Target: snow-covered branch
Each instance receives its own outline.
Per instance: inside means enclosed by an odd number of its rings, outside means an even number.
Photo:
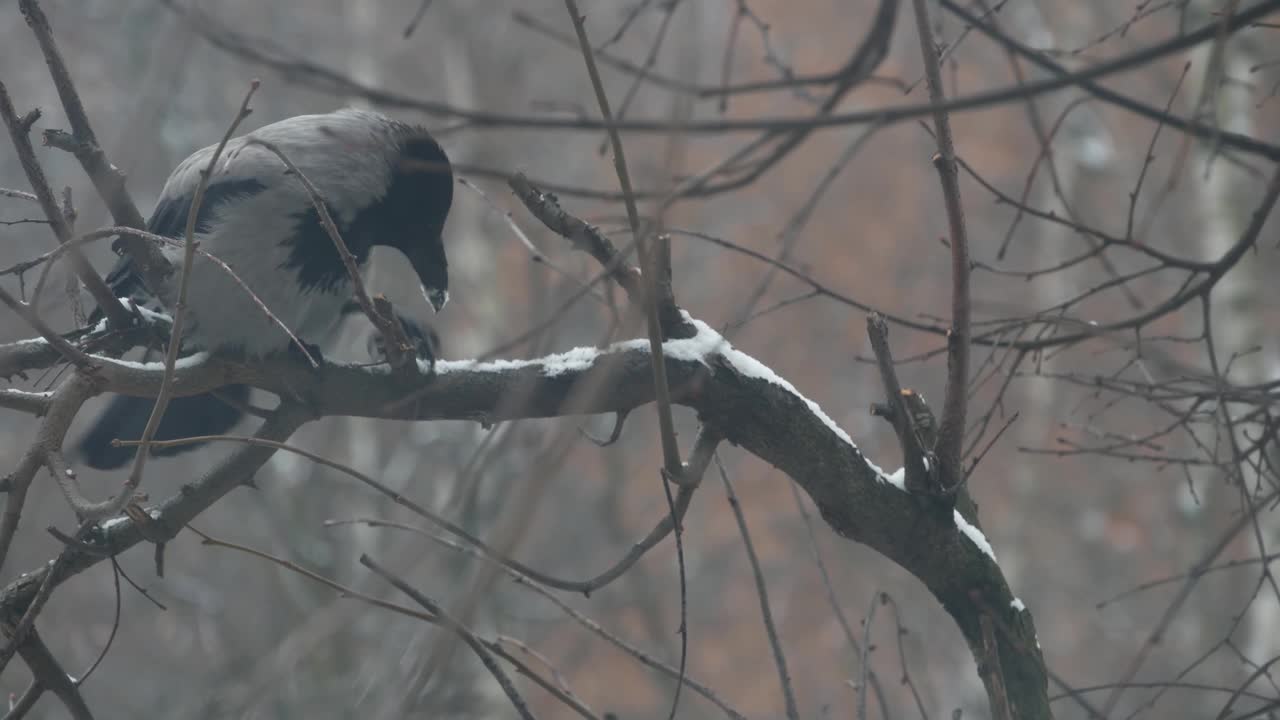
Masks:
[[[996,562],[993,550],[978,528],[955,511],[937,512],[904,491],[902,471],[887,473],[862,453],[850,436],[815,402],[751,355],[738,349],[700,320],[685,318],[698,331],[693,337],[667,341],[663,350],[674,403],[693,409],[702,421],[730,441],[785,472],[810,495],[828,524],[841,535],[871,547],[918,577],[955,618],[975,652],[983,652],[980,617],[991,617],[1003,631],[997,634],[1002,664],[1014,697],[1044,687],[1044,673],[1030,616],[1020,609]],[[285,357],[247,366],[200,355],[180,361],[173,388],[180,396],[201,393],[228,383],[247,383],[282,396],[281,410],[258,431],[261,438],[284,440],[300,425],[317,416],[359,416],[413,420],[466,419],[489,423],[513,419],[627,411],[654,400],[648,340],[621,341],[603,349],[584,347],[529,360],[438,361],[433,376],[406,377],[383,366],[365,367],[328,365],[317,371]],[[268,448],[247,446],[203,477],[154,507],[148,538],[172,533],[247,479],[272,455]],[[141,364],[94,356],[100,390],[139,395],[157,392],[164,371],[160,363]],[[43,569],[14,582],[0,594],[0,617],[19,615],[43,580]],[[110,522],[94,543],[117,552],[143,541],[143,532],[131,519]],[[75,557],[65,565],[66,578],[99,562],[104,556],[70,548]]]

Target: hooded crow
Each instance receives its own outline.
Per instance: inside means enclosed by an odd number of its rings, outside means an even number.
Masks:
[[[349,273],[304,187],[272,151],[253,141],[258,140],[277,146],[319,191],[351,254],[363,270],[375,245],[389,246],[402,252],[420,280],[423,296],[436,312],[448,301],[448,274],[442,231],[452,203],[453,179],[448,156],[426,130],[365,110],[343,109],[332,113],[291,117],[229,141],[212,172],[196,220],[195,238],[200,248],[229,266],[240,282],[207,258],[198,254],[190,273],[183,350],[238,354],[250,358],[288,350],[293,343],[288,334],[263,312],[259,302],[304,343],[322,341],[337,327],[352,298]],[[151,399],[117,396],[81,441],[78,455],[91,467],[106,469],[122,466],[132,458],[134,449],[112,447],[111,439],[138,439],[155,403]],[[155,437],[160,440],[227,432],[242,416],[235,405],[248,399],[247,386],[229,386],[214,394],[172,399]],[[199,180],[216,148],[212,145],[190,155],[169,176],[147,225],[149,232],[181,240]],[[177,299],[180,272],[173,272],[166,287],[149,288],[124,255],[106,279],[116,294],[146,306],[167,308]],[[183,264],[183,248],[166,246],[164,253],[177,269]],[[154,452],[171,455],[195,446],[186,445]]]

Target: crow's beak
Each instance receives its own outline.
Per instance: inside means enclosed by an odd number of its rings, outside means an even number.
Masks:
[[[423,296],[432,307],[435,312],[440,312],[448,302],[449,294],[447,290],[429,289],[422,287]]]
[[[433,244],[424,243],[404,252],[417,276],[424,299],[429,303],[435,312],[440,312],[449,300],[448,286],[447,263],[444,257],[442,248],[438,241]]]

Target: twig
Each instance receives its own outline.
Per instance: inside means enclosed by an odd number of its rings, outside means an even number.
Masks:
[[[411,37],[430,7],[433,0],[420,0],[420,4],[410,21],[405,27],[403,31],[403,37],[407,39]]]
[[[26,20],[40,46],[72,131],[71,143],[58,143],[52,139],[57,136],[46,130],[45,139],[47,144],[69,150],[78,160],[111,213],[116,224],[140,229],[146,227],[145,220],[128,194],[123,173],[111,163],[98,143],[87,114],[54,38],[48,19],[36,0],[21,0],[20,6]],[[173,270],[166,258],[155,248],[128,238],[121,238],[121,245],[150,287],[160,287]]]
[[[101,651],[76,681],[76,686],[82,686],[93,674],[104,660],[112,647],[119,631],[122,612],[122,597],[120,580],[123,573],[116,558],[112,557],[112,571],[114,600],[113,607],[113,617],[110,631]],[[144,591],[143,595],[151,599]]]
[[[632,302],[641,303],[643,299],[639,269],[626,262],[626,253],[618,250],[614,243],[596,227],[585,222],[563,209],[556,197],[535,187],[524,173],[516,172],[508,182],[509,186],[530,212],[550,230],[570,241],[574,249],[584,252],[592,256],[628,295]]]
[[[134,491],[140,486],[152,442],[171,398],[177,359],[179,354],[186,317],[189,282],[195,262],[196,250],[195,234],[197,219],[211,176],[224,149],[239,125],[252,111],[248,104],[261,84],[256,79],[251,81],[240,107],[200,175],[186,221],[184,257],[179,280],[177,300],[173,307],[173,324],[164,361],[164,375],[151,413],[142,433],[131,471],[124,486],[111,505],[108,515],[115,514],[131,501]]]
[[[515,638],[500,635],[496,640],[481,640],[485,647],[514,666],[517,672],[531,680],[587,720],[601,720],[598,716],[567,687],[561,674],[546,658]],[[537,659],[552,673],[556,681],[555,683],[547,680],[506,649],[502,643],[513,644],[523,652]]]
[[[602,439],[593,435],[584,428],[579,428],[579,432],[587,439],[595,445],[602,448],[612,446],[620,439],[627,418],[631,410],[619,411],[616,415],[613,426],[608,436]],[[3,395],[0,395],[0,401],[3,401]]]
[[[282,330],[290,339],[313,368],[319,368],[319,363],[305,344],[265,303],[225,261],[201,248],[197,244],[196,253],[223,271],[246,295],[270,322]],[[105,235],[133,236],[158,245],[166,245],[185,248],[185,242],[149,232],[121,226],[114,226],[100,229],[87,233],[82,238],[87,241]]]
[[[177,6],[174,0],[161,0],[161,4],[180,15],[196,32],[220,50],[294,75],[304,84],[364,97],[376,104],[414,110],[487,128],[514,127],[530,129],[605,130],[608,124],[596,118],[500,113],[467,109],[359,83],[322,65],[263,52],[251,40],[219,25],[215,18]],[[1070,73],[1035,51],[1019,46],[1018,54],[1044,66],[1051,64],[1056,76],[1023,85],[1018,84],[955,98],[942,106],[950,111],[973,110],[1044,94],[1077,84],[1108,102],[1150,119],[1162,116],[1159,110],[1092,81],[1132,69],[1180,52],[1216,36],[1216,27],[1176,35],[1167,41]],[[857,124],[894,123],[931,114],[939,106],[928,102],[839,113],[827,111],[804,117],[755,117],[736,119],[693,120],[677,123],[650,118],[613,122],[619,131],[668,134],[674,131],[716,135],[752,131],[804,131]],[[1280,146],[1235,133],[1221,133],[1224,146],[1280,161]],[[1229,30],[1235,31],[1253,24],[1280,7],[1280,0],[1263,0],[1230,18]],[[1176,116],[1165,121],[1181,131],[1201,137],[1212,136],[1214,128]],[[938,0],[947,9],[987,35],[995,32],[952,0]],[[882,58],[890,33],[882,33],[872,59]],[[717,191],[739,188],[740,184],[717,186]],[[843,67],[839,81],[851,80]],[[1001,36],[996,42],[1011,42]]]
[[[1003,425],[999,428],[995,434],[983,449],[975,456],[965,474],[965,480],[971,475],[981,461],[1009,427],[1019,418],[1020,412],[1014,412]]]
[[[272,452],[250,447],[234,453],[203,476],[148,513],[154,520],[154,524],[165,529],[182,526],[229,492],[242,484],[271,457]],[[21,612],[24,618],[34,618],[54,588],[70,578],[109,557],[112,553],[82,553],[76,545],[84,539],[83,524],[74,537],[77,544],[70,544],[52,561],[16,579],[3,589],[3,613],[10,618]],[[258,435],[265,438],[287,437],[310,417],[297,405],[284,402],[258,430]],[[140,531],[131,520],[123,520],[100,527],[98,531],[103,537],[95,539],[95,544],[122,552],[144,540]],[[9,657],[7,645],[5,651],[0,652],[0,660],[7,661]]]
[[[35,194],[24,191],[6,188],[0,188],[0,197],[7,197],[38,202],[38,198]]]
[[[390,603],[360,592],[301,566],[293,562],[241,544],[213,537],[188,524],[185,528],[200,537],[203,545],[213,547],[220,547],[237,551],[262,559],[324,585],[347,597],[351,597],[381,608],[407,615],[416,619],[432,622],[437,621],[434,614],[421,612]]]
[[[883,316],[873,312],[866,319],[867,331],[880,373],[882,383],[892,414],[890,419],[902,449],[905,468],[905,486],[909,492],[929,492],[937,489],[937,483],[932,481],[932,465],[930,458],[934,456],[933,447],[926,444],[917,427],[914,414],[907,408],[902,389],[897,377],[888,340],[888,327]]]
[[[35,620],[49,599],[55,586],[54,580],[70,559],[71,549],[63,549],[52,562],[38,589],[18,621],[13,627],[5,632],[9,637],[9,641],[0,652],[0,675],[16,653],[24,651],[30,639],[35,636]],[[80,540],[92,526],[92,522],[85,521],[80,524],[75,537]],[[62,672],[64,679],[66,674]]]
[[[574,26],[594,92],[612,144],[615,168],[624,197],[628,217],[641,261],[644,302],[653,368],[656,402],[664,464],[670,478],[678,479],[681,466],[679,447],[675,432],[671,409],[671,401],[664,360],[663,333],[658,306],[657,279],[666,275],[671,270],[661,267],[661,253],[656,252],[642,228],[628,171],[622,144],[594,58],[594,54],[587,37],[584,22],[575,0],[565,0],[565,5]]]
[[[482,663],[498,683],[521,717],[527,720],[533,720],[534,716],[512,681],[494,660],[490,652],[472,631],[453,618],[437,603],[379,564],[366,554],[362,554],[358,561],[407,595],[429,612],[436,616],[438,624],[448,629],[464,641],[476,654]]]
[[[752,570],[766,634],[771,647],[784,699],[787,717],[791,720],[799,720],[798,708],[784,652],[779,638],[770,607],[765,579],[747,527],[745,517],[726,471],[717,453],[715,463],[726,492],[726,496],[741,534],[745,551]]]
[[[259,558],[335,590],[343,597],[352,598],[376,607],[429,623],[452,628],[446,618],[442,617],[438,605],[432,603],[435,609],[424,612],[385,601],[351,588],[290,561],[250,547],[210,536],[188,524],[187,529],[199,536],[203,545],[229,549]],[[461,628],[483,646],[482,650],[491,651],[504,657],[520,671],[590,720],[594,720],[595,716],[571,694],[548,683],[522,663],[505,652],[497,642],[480,639],[468,630]]]
[[[4,289],[0,287],[0,302],[9,307],[41,335],[44,339],[70,362],[80,368],[89,368],[93,366],[92,359],[47,325],[32,306],[15,298]]]
[[[601,626],[566,603],[544,585],[476,549],[404,524],[365,518],[344,521],[332,520],[325,524],[333,525],[361,523],[376,527],[390,527],[416,533],[452,551],[472,556],[487,562],[494,563],[516,583],[541,596],[578,624],[641,663],[672,679],[678,679],[682,676],[677,670],[659,661],[607,631]],[[683,678],[686,685],[720,709],[733,720],[745,720],[744,716],[729,705],[709,688],[690,678]]]
[[[36,158],[29,136],[30,125],[40,116],[37,110],[22,118],[18,117],[12,101],[4,84],[0,81],[0,113],[9,131],[11,140],[27,178],[42,209],[59,243],[64,245],[72,240],[72,234],[42,168]],[[77,247],[72,247],[70,253],[72,268],[112,323],[119,327],[126,327],[131,319],[129,314]]]
[[[893,614],[895,626],[895,636],[897,644],[899,660],[899,665],[901,672],[901,682],[907,686],[915,703],[918,712],[922,720],[929,720],[929,715],[926,709],[922,698],[914,680],[912,680],[906,656],[903,638],[908,634],[908,629],[903,626],[901,616],[901,610],[896,601],[886,592],[881,592],[881,600],[889,606]]]
[[[640,70],[633,78],[616,110],[616,118],[621,119],[625,117],[638,92],[648,77],[657,61],[667,37],[681,0],[669,0],[660,7],[663,15]],[[608,133],[598,146],[597,154],[603,156],[607,151],[611,139]],[[601,55],[601,50],[610,44],[606,43],[593,51],[593,55]],[[621,35],[614,35],[620,39]]]
[[[3,720],[20,720],[26,716],[38,701],[45,691],[45,687],[38,680],[32,682],[19,698],[15,701],[11,698],[9,711],[4,715]]]
[[[557,265],[534,245],[527,235],[515,221],[510,212],[501,208],[479,187],[464,177],[459,177],[457,183],[477,194],[486,205],[495,212],[501,215],[504,221],[523,246],[529,251],[532,262],[544,265],[576,285],[580,288],[584,287],[584,283],[571,273]],[[521,174],[517,172],[517,176],[523,180],[531,198],[541,194],[529,185],[527,179]],[[598,302],[607,303],[606,299],[598,292],[591,291],[590,296]],[[511,182],[513,188],[516,181],[514,177]]]
[[[333,220],[323,196],[307,177],[276,144],[256,138],[249,138],[249,144],[259,145],[277,156],[303,187],[316,211],[321,224],[337,249],[351,281],[353,294],[362,311],[382,335],[387,359],[392,367],[398,369],[407,368],[416,369],[416,363],[411,362],[414,357],[414,347],[393,315],[385,316],[377,310],[365,287],[357,261],[351,253]]]
[[[958,181],[957,165],[948,112],[940,106],[946,101],[940,70],[939,54],[932,38],[926,0],[913,0],[918,34],[922,52],[930,100],[937,107],[933,114],[938,153],[934,156],[933,163],[939,175],[950,231],[952,290],[952,325],[948,337],[948,373],[938,440],[934,450],[943,466],[943,477],[954,480],[963,477],[962,446],[966,422],[967,390],[970,346],[969,247]]]
[[[861,646],[855,636],[849,620],[842,608],[821,551],[814,528],[813,520],[805,506],[797,483],[793,482],[789,484],[796,507],[805,525],[808,542],[825,589],[828,602],[840,626],[851,651],[855,658],[862,658]],[[874,669],[868,669],[869,679],[875,692],[883,713],[888,713],[884,690]]]
[[[871,641],[871,633],[876,609],[881,601],[881,591],[876,591],[873,595],[872,601],[866,618],[863,624],[863,638],[860,668],[860,679],[857,690],[857,711],[856,716],[858,720],[867,720],[867,696],[868,676],[870,672],[870,653],[873,648]]]
[[[589,595],[622,575],[672,531],[675,522],[682,518],[690,503],[695,485],[682,486],[675,500],[676,521],[668,514],[642,539],[634,544],[624,557],[608,569],[585,581],[569,581],[549,576],[503,555],[464,528],[425,508],[373,478],[351,467],[299,447],[282,442],[258,437],[226,435],[211,435],[152,442],[152,448],[166,448],[195,443],[226,441],[290,452],[345,474],[386,496],[394,502],[465,541],[488,559],[545,585],[561,590]],[[683,473],[690,479],[701,477],[711,460],[712,455],[721,438],[718,434],[703,429],[697,437]],[[136,446],[139,441],[115,441],[115,445],[123,447]]]
[[[663,482],[662,487],[674,531],[679,586],[680,610],[680,621],[677,631],[680,637],[680,649],[679,672],[676,688],[671,701],[669,720],[675,720],[687,670],[689,638],[687,568],[685,559],[682,518],[685,510],[677,508],[677,502],[671,492],[671,483]],[[694,484],[681,484],[680,489],[683,496],[694,488]]]
[[[9,486],[3,515],[0,519],[0,568],[4,565],[16,534],[27,494],[36,474],[44,467],[52,467],[50,460],[57,460],[62,440],[83,403],[95,393],[95,380],[84,373],[76,372],[51,394],[46,411],[37,428],[34,441],[24,453],[13,472],[7,478]],[[72,501],[73,508],[79,511],[79,507]]]
[[[499,634],[495,639],[492,645],[501,646],[509,644],[515,647],[522,653],[534,659],[548,671],[560,689],[569,692],[567,680],[560,671],[549,658],[530,647],[524,642],[515,637]]]

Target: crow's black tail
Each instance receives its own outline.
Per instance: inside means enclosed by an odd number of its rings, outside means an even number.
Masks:
[[[154,399],[117,395],[79,443],[77,453],[85,464],[96,469],[115,469],[127,463],[135,456],[136,447],[113,447],[112,440],[139,440],[154,406]],[[172,398],[157,430],[154,440],[169,440],[195,436],[221,434],[231,429],[241,417],[241,411],[211,394]],[[245,385],[233,385],[219,389],[218,393],[234,402],[247,403],[250,389]],[[197,443],[153,450],[153,454],[161,456],[175,455],[202,445]]]

